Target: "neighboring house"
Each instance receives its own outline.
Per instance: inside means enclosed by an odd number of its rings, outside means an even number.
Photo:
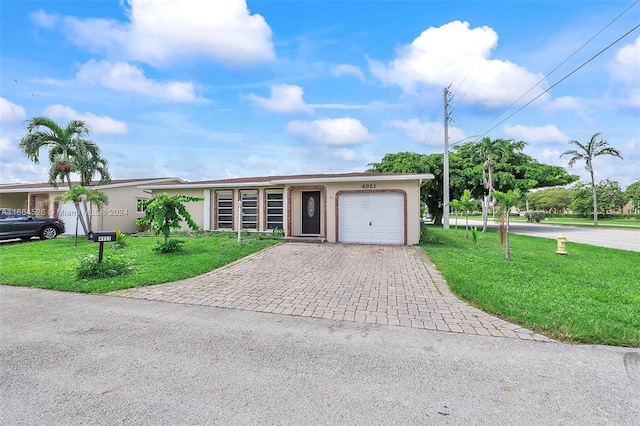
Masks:
[[[139,229],[135,222],[145,214],[136,206],[139,200],[147,199],[152,196],[139,187],[140,185],[159,184],[173,184],[184,183],[181,179],[170,177],[163,178],[116,179],[105,185],[92,185],[87,188],[102,190],[109,198],[109,204],[100,211],[91,208],[91,217],[90,230],[114,230],[118,229],[126,233],[134,232]],[[67,186],[61,184],[58,188],[54,188],[45,183],[35,184],[0,184],[0,207],[20,210],[37,217],[49,217],[58,218],[64,221],[67,234],[74,234],[76,229],[76,209],[72,202],[64,203],[60,200],[61,194],[68,190]],[[83,234],[82,226],[78,224],[78,234]]]
[[[278,228],[283,229],[286,237],[318,237],[333,242],[400,244],[418,244],[420,236],[420,187],[435,176],[428,174],[345,173],[341,174],[329,174],[257,177],[202,181],[176,184],[148,183],[140,187],[153,193],[182,194],[203,197],[204,201],[185,204],[195,222],[204,230],[237,230],[239,226],[243,229],[265,232]]]

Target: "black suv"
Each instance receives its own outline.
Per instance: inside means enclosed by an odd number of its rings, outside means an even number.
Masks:
[[[0,208],[0,239],[9,239],[20,238],[24,240],[28,240],[37,235],[41,239],[52,239],[65,232],[65,227],[62,220],[51,218],[43,218],[33,217],[18,209]]]

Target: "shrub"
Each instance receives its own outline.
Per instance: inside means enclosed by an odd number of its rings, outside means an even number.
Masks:
[[[125,234],[123,233],[118,229],[116,229],[116,242],[111,246],[116,249],[120,249],[125,248],[127,244],[125,240]]]
[[[169,240],[165,243],[158,242],[153,250],[157,253],[163,254],[172,253],[182,250],[182,246],[185,242],[184,240],[180,240],[172,239],[174,240]]]
[[[541,211],[528,211],[524,215],[528,223],[529,222],[540,222],[540,221],[545,219],[545,212]]]
[[[98,262],[98,257],[92,254],[86,256],[80,260],[77,266],[76,271],[78,278],[83,279],[114,277],[125,273],[131,270],[129,263],[124,257],[115,255],[104,256],[102,262]]]

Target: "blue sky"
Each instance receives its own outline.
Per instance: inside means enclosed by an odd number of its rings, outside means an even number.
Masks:
[[[640,178],[640,29],[640,3],[632,1],[250,1],[236,0],[20,1],[0,1],[1,54],[0,99],[0,183],[46,181],[46,164],[33,165],[17,149],[27,118],[44,115],[64,124],[79,117],[92,127],[91,138],[99,144],[115,178],[175,176],[190,180],[270,175],[362,171],[388,153],[407,151],[429,154],[443,152],[443,90],[450,85],[451,103],[450,144],[476,135],[521,140],[528,144],[525,152],[542,163],[560,165],[588,180],[582,163],[571,168],[558,156],[569,147],[568,140],[587,142],[595,132],[620,151],[625,160],[603,157],[595,160],[596,180],[614,179],[624,187]]]

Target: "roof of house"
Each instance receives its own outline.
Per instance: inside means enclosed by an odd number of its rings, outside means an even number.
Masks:
[[[435,178],[432,174],[375,173],[359,172],[354,172],[350,173],[289,175],[275,176],[247,177],[197,181],[176,184],[168,183],[154,184],[150,185],[146,184],[141,186],[148,189],[189,188],[222,187],[253,186],[260,186],[279,185],[297,183],[342,182],[356,181],[365,179],[378,181],[387,180],[426,180]]]
[[[107,184],[102,184],[98,181],[92,181],[90,187],[109,188],[127,186],[138,186],[144,184],[160,184],[164,183],[171,184],[175,184],[184,183],[184,180],[174,177],[166,177],[162,178],[142,178],[120,179],[113,179]],[[60,184],[58,188],[51,187],[48,183],[24,183],[0,184],[0,193],[34,191],[65,191],[69,188],[64,184]],[[79,185],[81,182],[71,182],[75,185]]]

